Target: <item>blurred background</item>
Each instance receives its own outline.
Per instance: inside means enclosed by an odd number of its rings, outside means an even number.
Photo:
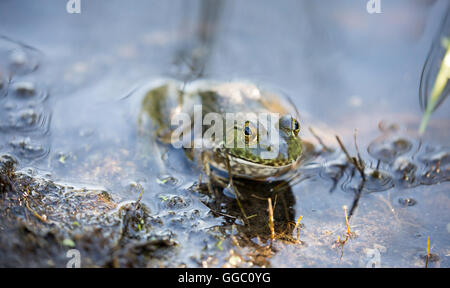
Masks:
[[[421,113],[418,103],[418,89],[422,67],[447,9],[447,1],[425,0],[380,1],[382,14],[368,14],[365,1],[322,1],[318,3],[310,1],[282,1],[275,3],[268,1],[134,1],[132,5],[116,1],[81,1],[81,14],[66,13],[66,1],[19,1],[5,0],[0,3],[0,33],[31,45],[44,53],[47,65],[48,80],[56,94],[55,99],[67,96],[66,91],[81,87],[86,88],[89,82],[115,77],[116,92],[96,96],[95,102],[107,97],[119,97],[138,81],[158,75],[170,75],[186,72],[186,64],[179,58],[192,56],[202,48],[209,50],[202,58],[203,73],[212,77],[256,79],[280,87],[290,95],[304,115],[313,115],[328,123],[341,123],[344,127],[359,119],[369,126],[375,126],[380,119],[394,114],[415,122]],[[449,106],[445,105],[432,118],[448,120]],[[81,76],[76,72],[84,69],[88,72]]]

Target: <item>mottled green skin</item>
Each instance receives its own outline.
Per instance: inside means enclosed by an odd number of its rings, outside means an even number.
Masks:
[[[184,112],[190,114],[193,120],[193,106],[201,103],[203,117],[210,112],[215,112],[222,115],[224,126],[223,138],[228,144],[230,140],[237,145],[238,139],[244,139],[244,127],[246,119],[241,116],[236,117],[237,123],[230,129],[225,129],[226,118],[224,113],[265,113],[278,112],[280,116],[278,155],[272,159],[264,159],[260,156],[263,151],[274,151],[275,147],[270,138],[262,139],[259,134],[256,127],[263,124],[255,121],[250,122],[254,128],[251,139],[246,141],[247,145],[230,147],[224,147],[224,142],[218,143],[214,142],[214,147],[210,149],[203,149],[202,153],[208,156],[209,162],[213,167],[226,172],[228,168],[226,164],[228,160],[233,176],[255,179],[261,179],[284,174],[297,166],[302,152],[302,143],[300,139],[292,129],[292,124],[297,116],[295,108],[288,102],[282,100],[280,96],[262,91],[252,84],[243,82],[218,83],[206,82],[195,82],[183,88],[183,84],[173,81],[168,81],[155,86],[146,93],[142,103],[141,112],[152,120],[152,126],[158,138],[161,142],[169,143],[171,131],[170,126],[170,115],[180,112]],[[210,126],[203,125],[203,134]],[[257,147],[249,147],[255,143]],[[268,126],[261,129],[268,129]]]

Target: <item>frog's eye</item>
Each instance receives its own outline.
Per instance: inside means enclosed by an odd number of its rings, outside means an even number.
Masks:
[[[297,136],[300,130],[300,125],[298,121],[290,115],[285,115],[279,119],[279,128],[289,135],[292,135]]]
[[[255,126],[248,121],[246,121],[243,130],[244,136],[247,143],[256,138],[257,134],[257,132]]]
[[[292,123],[292,131],[293,131],[295,136],[298,136],[298,134],[300,130],[300,125],[298,121],[294,118],[291,120],[293,120]]]

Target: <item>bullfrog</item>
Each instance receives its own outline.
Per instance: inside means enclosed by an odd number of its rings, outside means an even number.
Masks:
[[[206,80],[197,80],[186,84],[172,79],[161,79],[151,83],[140,90],[143,95],[138,123],[142,133],[148,133],[160,144],[170,144],[179,147],[182,141],[186,156],[201,165],[208,174],[223,175],[234,178],[263,181],[284,176],[298,166],[302,157],[302,142],[299,135],[300,127],[298,111],[288,97],[260,87],[253,83],[245,81],[233,81],[225,82]],[[188,135],[186,142],[173,138],[176,133],[182,136]],[[150,150],[159,151],[157,143]],[[212,126],[219,132],[211,133]],[[177,123],[177,119],[186,121]]]

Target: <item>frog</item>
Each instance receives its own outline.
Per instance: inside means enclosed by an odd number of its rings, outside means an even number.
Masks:
[[[297,168],[302,160],[303,145],[300,135],[300,126],[298,110],[288,96],[249,81],[227,81],[197,80],[187,83],[171,79],[157,79],[141,89],[142,99],[138,123],[142,133],[147,133],[155,142],[150,150],[154,152],[160,150],[160,145],[174,144],[174,131],[195,132],[195,121],[184,125],[174,126],[173,120],[182,113],[195,120],[195,108],[200,109],[202,119],[200,123],[203,144],[210,144],[197,147],[184,147],[185,154],[188,159],[199,164],[209,176],[259,181],[267,181],[271,179],[281,179]],[[207,115],[213,113],[219,117],[222,123],[218,128],[223,128],[218,134],[206,136],[206,132],[210,126],[204,124]],[[258,117],[247,117],[247,115],[277,115],[274,119],[263,121]],[[235,114],[234,124],[225,125],[231,112]],[[188,142],[194,142],[193,138],[188,138]],[[268,137],[268,131],[275,133]],[[274,138],[277,143],[271,143]],[[165,167],[162,162],[160,166]]]

